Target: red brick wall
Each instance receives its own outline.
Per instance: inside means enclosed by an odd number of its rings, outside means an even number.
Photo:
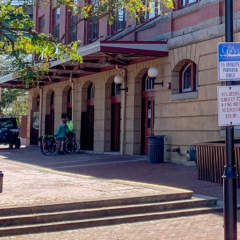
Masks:
[[[20,133],[20,137],[25,138],[27,138],[27,116],[22,116],[21,120]]]
[[[224,14],[224,4],[220,2],[221,3],[215,3],[208,5],[184,15],[180,15],[179,17],[172,18],[169,22],[169,18],[162,22],[157,24],[156,27],[150,28],[142,32],[138,33],[138,40],[146,40],[146,36],[149,38],[157,35],[177,31],[182,29],[188,27],[198,24],[209,19],[213,19]],[[51,33],[52,23],[51,17],[53,8],[53,4],[50,4],[46,7],[40,7],[34,10],[34,20],[38,21],[39,17],[45,15],[45,24],[44,33]],[[65,6],[61,6],[61,15],[60,20],[61,18],[60,31],[60,37],[64,35],[68,28],[67,24],[67,19],[66,17],[67,11]],[[106,19],[101,19],[99,23],[99,37],[104,37],[108,35],[108,25]],[[84,20],[78,24],[77,29],[77,38],[83,43],[85,38],[84,37]],[[135,20],[126,16],[126,26],[130,25],[135,24]],[[122,38],[125,40],[128,39],[134,40],[134,38],[130,33],[131,37],[127,36]],[[239,10],[240,6],[239,4],[235,4],[234,11]],[[237,3],[237,0],[233,1]]]

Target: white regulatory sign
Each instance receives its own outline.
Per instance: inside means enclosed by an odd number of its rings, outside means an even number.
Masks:
[[[240,86],[218,86],[217,91],[218,89],[218,125],[221,126],[227,126],[240,125]]]
[[[218,46],[218,80],[223,81],[239,81],[240,79],[240,43],[238,42],[226,42],[224,43],[219,43]]]

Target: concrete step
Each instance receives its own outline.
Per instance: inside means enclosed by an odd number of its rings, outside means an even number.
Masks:
[[[42,213],[32,213],[23,215],[11,216],[4,216],[0,217],[0,229],[4,226],[9,226],[29,224],[39,224],[43,223],[70,220],[88,219],[92,218],[124,215],[157,212],[161,212],[178,209],[195,208],[199,207],[214,206],[216,205],[216,198],[209,198],[195,197],[191,199],[187,199],[164,202],[145,203],[115,206],[95,208],[91,208],[74,210],[58,211],[54,212]]]
[[[6,236],[24,234],[44,232],[57,231],[67,230],[81,228],[93,227],[100,226],[117,224],[128,223],[143,221],[155,220],[160,219],[178,217],[187,216],[191,215],[208,213],[216,211],[219,211],[223,208],[214,206],[216,207],[206,207],[185,209],[165,211],[161,212],[142,213],[136,214],[130,214],[122,216],[112,216],[97,218],[76,220],[72,220],[55,222],[38,224],[33,224],[17,226],[3,227],[0,228],[0,236]]]
[[[166,194],[154,195],[135,197],[124,198],[108,199],[102,199],[91,201],[80,202],[68,203],[59,204],[43,205],[38,206],[20,207],[12,207],[4,208],[0,209],[0,216],[22,215],[34,213],[47,213],[61,211],[75,210],[91,208],[118,206],[136,204],[150,203],[159,202],[172,201],[176,200],[191,199],[193,192],[191,191],[183,191],[185,192],[170,193]]]

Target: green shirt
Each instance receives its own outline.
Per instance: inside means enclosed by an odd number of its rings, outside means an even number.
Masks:
[[[68,129],[70,132],[74,132],[74,129],[73,122],[71,119],[69,122],[68,120],[66,124],[68,128]]]

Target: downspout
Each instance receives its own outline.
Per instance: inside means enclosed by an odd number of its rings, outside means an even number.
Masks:
[[[126,136],[126,97],[127,91],[125,90],[123,91],[122,100],[121,115],[122,119],[121,124],[121,135],[120,140],[121,138],[120,150],[120,154],[123,155],[125,154]],[[126,89],[127,87],[127,81],[128,73],[127,68],[123,68],[124,70],[124,77],[123,88]]]

